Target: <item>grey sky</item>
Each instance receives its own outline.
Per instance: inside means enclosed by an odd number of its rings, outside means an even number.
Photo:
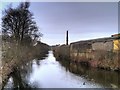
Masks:
[[[54,44],[64,44],[65,42],[65,34],[66,30],[69,30],[69,40],[70,42],[88,39],[95,38],[111,36],[111,34],[114,34],[118,32],[118,3],[116,2],[111,2],[113,3],[107,2],[108,3],[102,2],[104,3],[97,2],[99,3],[89,2],[67,2],[31,2],[31,4],[30,9],[33,14],[38,26],[39,26],[40,30],[44,35],[42,39],[42,41],[47,43],[51,45]]]

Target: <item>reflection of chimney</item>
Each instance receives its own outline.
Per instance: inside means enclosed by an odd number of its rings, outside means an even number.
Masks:
[[[68,45],[68,32],[67,30],[66,37],[66,45]]]

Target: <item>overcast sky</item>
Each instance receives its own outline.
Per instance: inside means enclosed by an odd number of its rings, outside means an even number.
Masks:
[[[68,29],[69,31],[69,43],[72,42],[82,40],[92,39],[94,38],[107,37],[111,36],[113,34],[118,33],[118,3],[116,2],[102,2],[104,3],[97,2],[99,3],[91,2],[55,2],[31,2],[30,10],[34,15],[34,17],[40,30],[43,34],[42,41],[50,45],[59,44],[64,44],[66,40],[64,39],[66,38],[65,34]],[[8,4],[9,3],[6,3],[2,6],[5,8]],[[13,6],[16,6],[17,4],[12,2]]]

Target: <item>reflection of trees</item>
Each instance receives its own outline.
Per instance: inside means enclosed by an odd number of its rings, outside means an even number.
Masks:
[[[48,53],[47,49],[45,53],[44,51],[44,55],[43,52],[41,55],[41,52],[39,56],[39,54],[35,55],[34,54],[34,58],[36,58],[36,59],[30,58],[33,60],[28,60],[30,61],[26,63],[23,63],[23,65],[19,67],[14,67],[13,72],[12,70],[12,74],[11,72],[9,76],[8,75],[9,78],[7,78],[6,82],[5,80],[3,87],[2,85],[3,90],[8,81],[8,80],[11,76],[13,78],[13,82],[14,86],[12,87],[16,88],[20,87],[18,88],[30,88],[29,84],[28,83],[28,79],[33,70],[32,68],[33,64],[33,61],[35,61],[37,65],[41,65],[40,64],[41,59],[44,59],[47,55],[45,54],[49,54]],[[20,59],[22,59],[21,57]]]
[[[11,87],[12,88],[16,90],[17,89],[23,90],[24,88],[29,88],[30,90],[31,86],[29,86],[28,82],[26,80],[25,77],[22,77],[23,74],[21,73],[20,68],[14,68],[14,71],[9,75],[9,78],[7,79],[6,84],[8,81],[10,77],[12,78],[13,81],[12,82],[13,82],[13,87]],[[6,89],[4,87],[5,87],[5,85],[2,87],[2,90]],[[12,84],[12,83],[11,83]],[[10,88],[10,87],[9,88]]]
[[[40,63],[40,60],[36,60],[36,63],[39,67]]]
[[[16,70],[11,74],[11,75],[13,79],[14,87],[15,88],[19,88],[17,87],[23,88],[24,86],[20,73],[20,71]]]
[[[44,59],[46,59],[44,58],[48,56],[48,54],[41,54],[40,56],[39,54],[35,60],[36,64],[39,66],[40,65],[40,61]]]
[[[27,63],[20,68],[21,73],[23,78],[27,78],[29,75],[30,77],[30,75],[32,72],[32,64],[33,64],[31,60],[29,63]]]

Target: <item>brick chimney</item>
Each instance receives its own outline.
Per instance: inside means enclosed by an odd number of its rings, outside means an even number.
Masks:
[[[67,29],[66,36],[66,45],[68,45],[68,31]]]

